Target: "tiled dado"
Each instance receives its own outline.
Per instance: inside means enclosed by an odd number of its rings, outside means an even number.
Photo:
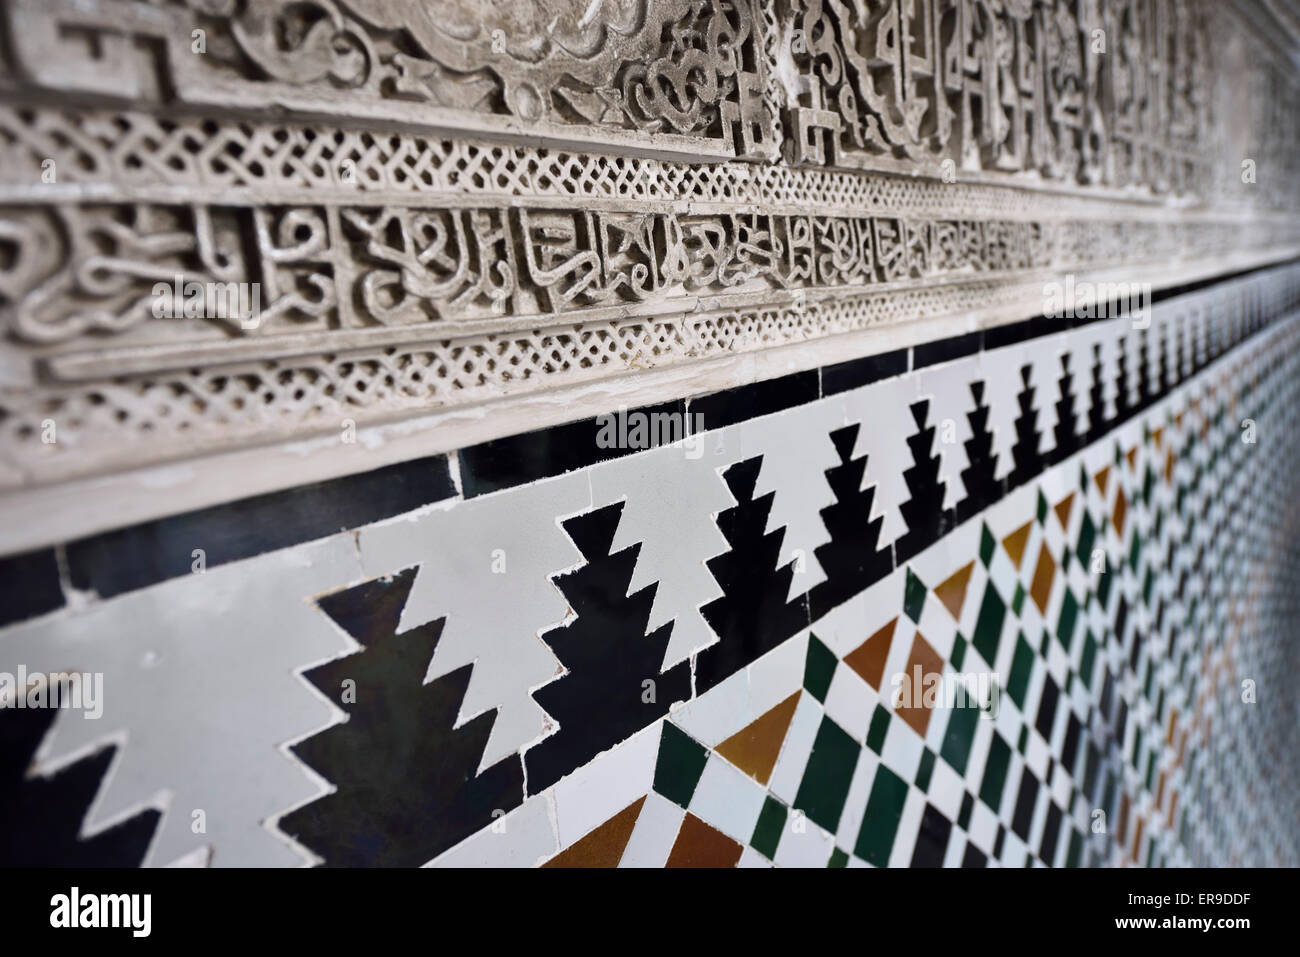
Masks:
[[[1145,331],[1122,318],[1054,325],[1041,320],[647,410],[703,415],[704,431],[684,445],[601,450],[592,423],[577,423],[357,477],[119,531],[4,561],[6,628],[0,632],[0,672],[104,674],[102,718],[44,710],[0,710],[0,858],[6,863],[189,864],[775,866],[1296,863],[1298,784],[1281,711],[1243,702],[1245,679],[1262,702],[1296,675],[1287,648],[1298,451],[1283,436],[1300,398],[1300,267],[1284,266],[1163,298]],[[997,709],[896,700],[894,675],[996,676]]]

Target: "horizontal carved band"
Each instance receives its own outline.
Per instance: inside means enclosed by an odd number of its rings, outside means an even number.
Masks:
[[[1261,37],[1245,49],[1214,42],[1244,29],[1219,2],[1160,0],[720,0],[535,0],[498,6],[463,0],[394,5],[386,0],[191,0],[158,5],[130,0],[11,0],[6,11],[10,36],[20,37],[5,86],[77,98],[89,94],[203,110],[277,110],[494,137],[710,160],[731,158],[955,175],[1031,173],[1048,181],[1203,195],[1235,177],[1237,162],[1211,147],[1244,91],[1256,141],[1244,156],[1288,172],[1296,169],[1297,130],[1285,111],[1297,93],[1290,72]],[[1241,77],[1251,89],[1224,96]]]
[[[9,253],[0,280],[5,330],[17,341],[35,344],[70,343],[81,348],[106,346],[105,336],[163,350],[186,341],[199,351],[184,360],[202,359],[204,345],[232,338],[272,338],[289,333],[306,335],[297,348],[329,348],[336,330],[409,329],[411,339],[544,327],[594,318],[698,311],[740,300],[755,303],[848,294],[901,291],[905,286],[1046,269],[1074,269],[1202,256],[1213,252],[1300,242],[1300,225],[1230,222],[1054,222],[813,215],[701,215],[515,208],[305,207],[228,207],[125,204],[0,208],[0,239]],[[246,302],[252,292],[259,308],[245,317],[187,310],[186,289],[237,286]]]
[[[833,358],[830,336],[948,316],[956,333],[1045,311],[1045,285],[1068,274],[1170,285],[1286,258],[1300,243],[1300,133],[1289,118],[1297,87],[1269,37],[1227,4],[1149,0],[525,0],[512,4],[355,0],[10,0],[0,77],[0,486],[19,486],[329,432],[344,418],[379,422],[580,384],[616,388],[632,372],[680,370],[682,383],[714,359],[749,363],[771,347],[801,348],[804,367]],[[48,420],[58,423],[58,443],[40,441]]]

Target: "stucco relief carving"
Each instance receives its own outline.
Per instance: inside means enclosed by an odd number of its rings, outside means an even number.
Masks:
[[[7,0],[0,70],[0,435],[0,485],[44,481],[57,469],[30,466],[42,456],[78,472],[191,455],[202,435],[232,445],[326,429],[328,415],[378,416],[536,393],[549,387],[824,339],[838,333],[938,316],[1038,314],[1044,279],[1075,269],[1116,275],[1144,266],[1187,281],[1231,259],[1245,266],[1298,250],[1296,80],[1262,37],[1222,3],[1124,0],[530,0],[507,4],[452,0]],[[186,311],[189,286],[256,291],[256,317]],[[36,449],[41,422],[58,413],[105,437]]]

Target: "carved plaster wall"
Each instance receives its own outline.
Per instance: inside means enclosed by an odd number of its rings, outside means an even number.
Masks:
[[[540,0],[489,8],[465,2],[9,0],[0,73],[0,299],[4,338],[0,380],[0,487],[36,502],[51,487],[219,453],[252,492],[285,485],[269,453],[250,469],[240,451],[314,440],[292,471],[301,479],[365,468],[332,442],[348,422],[388,463],[417,452],[442,451],[608,403],[589,397],[630,389],[642,400],[675,397],[695,383],[715,389],[937,333],[973,329],[1042,313],[1043,283],[1066,274],[1168,286],[1287,257],[1297,247],[1295,81],[1288,50],[1229,4],[1151,0],[872,0],[858,4],[737,0],[583,3]],[[215,290],[186,316],[187,283]],[[212,504],[216,487],[174,505]]]

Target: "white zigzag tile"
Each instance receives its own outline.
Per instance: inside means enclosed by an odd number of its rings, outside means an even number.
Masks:
[[[470,663],[474,666],[459,718],[460,724],[490,709],[499,708],[480,766],[480,771],[548,733],[550,721],[529,692],[553,679],[562,668],[539,635],[565,618],[569,607],[550,576],[578,564],[583,557],[559,525],[560,520],[591,508],[590,486],[587,474],[573,474],[389,521],[361,530],[358,541],[366,576],[385,575],[418,564],[419,570],[400,620],[401,632],[437,618],[447,618],[425,680],[431,680]]]
[[[845,425],[843,405],[837,397],[811,403],[794,410],[750,420],[740,425],[743,458],[763,456],[754,494],[756,498],[775,491],[766,531],[784,528],[779,564],[795,563],[787,599],[802,594],[826,578],[815,556],[815,549],[831,539],[819,514],[821,509],[834,503],[834,496],[824,472],[840,462],[829,433]]]
[[[87,816],[83,830],[90,833],[147,802],[167,808],[145,862],[162,866],[210,847],[213,866],[283,866],[305,863],[302,853],[267,825],[277,813],[320,796],[328,787],[295,761],[284,748],[332,722],[332,708],[307,688],[295,672],[348,651],[354,644],[316,608],[310,597],[362,577],[352,539],[344,534],[307,546],[220,566],[95,605],[75,615],[52,616],[0,635],[0,655],[9,670],[20,661],[31,671],[103,672],[104,692],[103,717],[89,721],[76,712],[61,711],[40,750],[37,771],[42,774],[113,738],[121,744],[119,753]],[[207,834],[191,833],[193,811],[204,811]]]
[[[625,502],[612,548],[619,550],[641,543],[628,594],[657,584],[648,627],[650,632],[671,621],[674,625],[661,667],[667,669],[718,640],[699,612],[701,606],[723,594],[705,561],[728,550],[728,543],[716,524],[716,515],[734,503],[718,471],[738,460],[740,454],[738,436],[699,436],[698,446],[660,448],[623,457],[590,469],[593,504],[598,507],[624,498]]]
[[[966,414],[975,408],[968,385],[977,377],[978,362],[974,359],[962,360],[923,370],[917,376],[919,398],[929,400],[929,423],[937,430],[933,449],[940,457],[939,480],[945,484],[944,509],[953,508],[967,494],[960,473],[970,465],[964,444],[973,434]]]
[[[853,453],[854,457],[867,456],[864,485],[877,488],[872,507],[872,518],[883,516],[879,546],[885,547],[908,530],[898,507],[911,496],[902,473],[914,464],[906,440],[914,429],[910,406],[917,398],[917,383],[911,375],[905,375],[877,383],[843,394],[846,422],[860,425]]]

